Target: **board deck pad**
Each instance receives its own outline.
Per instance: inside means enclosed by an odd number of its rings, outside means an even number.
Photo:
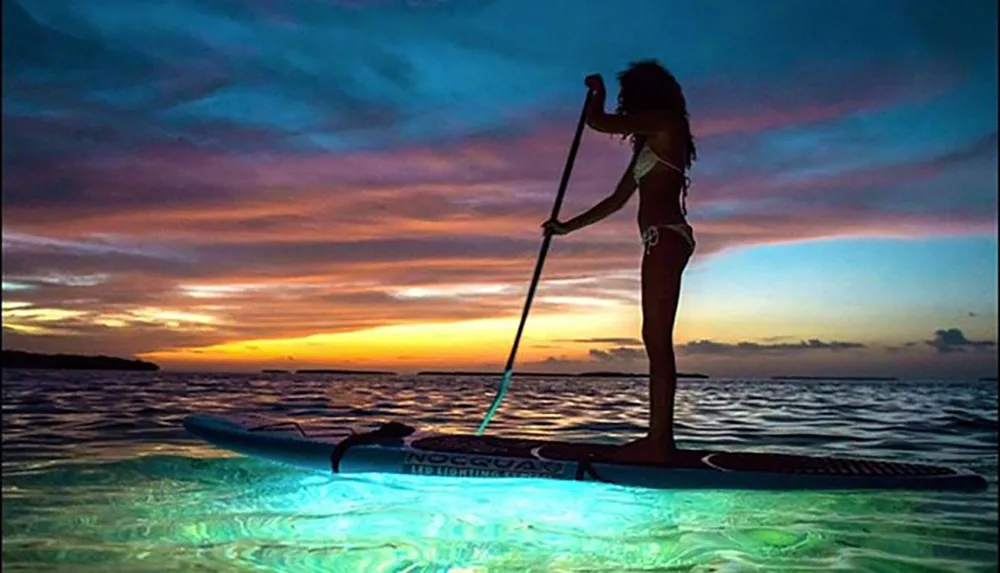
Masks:
[[[898,476],[928,476],[956,474],[955,470],[945,467],[875,460],[804,456],[774,453],[744,453],[680,450],[673,459],[658,467],[695,469],[722,468],[727,470],[795,474]],[[606,462],[627,465],[651,465],[616,462],[609,456],[618,449],[616,445],[504,438],[491,436],[439,435],[416,440],[411,444],[414,449],[454,453],[470,453],[534,459],[538,457],[550,460],[573,461],[588,459],[592,462]]]
[[[983,477],[967,470],[933,465],[869,459],[742,451],[680,450],[665,464],[628,463],[612,459],[619,446],[612,444],[422,432],[401,422],[358,424],[336,428],[310,428],[308,424],[253,415],[193,414],[183,421],[190,432],[219,447],[239,453],[315,470],[337,473],[393,473],[451,477],[502,478],[538,478],[605,482],[618,485],[665,489],[758,489],[789,490],[928,489],[981,491],[989,486]]]

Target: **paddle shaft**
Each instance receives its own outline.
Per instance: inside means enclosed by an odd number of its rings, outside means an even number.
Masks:
[[[501,385],[486,416],[477,431],[477,435],[482,434],[503,399],[512,376],[514,362],[526,321],[541,274],[545,259],[551,242],[552,234],[545,233],[537,260],[520,321],[511,350],[505,366]],[[582,136],[587,110],[592,92],[588,89],[576,128],[575,134],[572,142],[549,220],[557,220]]]

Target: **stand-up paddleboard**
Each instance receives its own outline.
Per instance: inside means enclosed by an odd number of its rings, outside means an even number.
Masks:
[[[673,489],[842,490],[878,489],[983,490],[988,486],[984,478],[974,473],[945,467],[874,460],[746,452],[682,451],[673,462],[665,465],[626,464],[609,460],[608,455],[618,447],[613,445],[505,438],[464,434],[438,434],[418,432],[412,427],[394,422],[313,432],[297,422],[251,416],[195,414],[183,420],[186,430],[223,449],[304,468],[341,474],[384,473],[487,478],[538,478],[593,481],[648,488]]]

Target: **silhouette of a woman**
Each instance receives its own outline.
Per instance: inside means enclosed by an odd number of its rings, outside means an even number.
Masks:
[[[689,182],[686,172],[697,157],[683,93],[675,77],[655,60],[635,62],[618,75],[620,86],[616,113],[605,113],[606,90],[601,75],[589,75],[584,83],[592,91],[586,117],[587,126],[601,133],[620,134],[631,141],[633,152],[632,159],[613,193],[588,210],[566,221],[548,221],[543,225],[547,233],[563,235],[600,221],[623,207],[638,188],[639,194],[638,222],[644,250],[641,266],[642,335],[649,362],[649,427],[647,436],[624,445],[616,454],[616,458],[624,462],[664,463],[676,450],[673,432],[674,406],[677,375],[673,341],[673,331],[679,300],[682,274],[695,248],[694,232],[686,219],[685,201]]]

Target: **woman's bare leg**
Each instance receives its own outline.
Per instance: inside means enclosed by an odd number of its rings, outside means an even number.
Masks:
[[[674,408],[677,378],[676,363],[672,335],[680,296],[681,276],[690,256],[686,243],[683,238],[672,233],[666,232],[661,234],[659,241],[642,260],[642,282],[643,338],[650,365],[649,392],[649,430],[647,436],[623,446],[616,457],[621,460],[649,463],[664,463],[676,449],[673,432]]]

